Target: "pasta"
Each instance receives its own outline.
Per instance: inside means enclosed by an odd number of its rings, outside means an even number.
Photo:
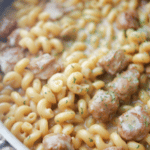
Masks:
[[[39,101],[37,105],[37,111],[41,117],[42,117],[47,119],[48,117],[48,119],[53,117],[54,116],[53,112],[50,107],[51,107],[51,104],[45,99],[43,99]]]
[[[150,2],[147,0],[51,0],[15,0],[12,6],[16,17],[4,17],[0,26],[0,96],[0,119],[13,135],[31,150],[63,150],[150,150],[150,64]]]

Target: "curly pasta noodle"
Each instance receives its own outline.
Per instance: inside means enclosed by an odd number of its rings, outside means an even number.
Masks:
[[[3,80],[3,84],[6,85],[10,85],[14,88],[18,88],[21,87],[22,77],[21,75],[14,71],[10,72],[9,72],[4,76]]]
[[[73,143],[75,148],[77,149],[81,146],[81,142],[84,141],[89,147],[93,147],[94,145],[94,137],[91,135],[93,134],[91,134],[87,131],[84,129],[82,129],[78,131],[75,138],[73,138]]]
[[[29,105],[29,100],[27,99],[22,98],[21,95],[17,92],[12,92],[11,95],[12,100],[19,106],[24,105]]]
[[[42,36],[47,37],[48,36],[46,31],[39,27],[39,26],[35,26],[30,29],[30,33],[37,37]]]
[[[37,93],[35,89],[31,87],[28,87],[26,90],[26,94],[33,102],[37,103],[44,97],[38,93]]]
[[[3,102],[12,102],[12,100],[10,96],[9,95],[1,94],[0,96],[0,100],[1,104]]]
[[[61,73],[58,73],[54,75],[49,79],[48,84],[53,92],[57,93],[61,91],[64,85],[65,87],[67,83],[67,80],[65,75]]]
[[[28,48],[28,49],[31,54],[35,54],[39,51],[38,47],[33,39],[32,39],[28,37],[24,37],[24,38],[20,40],[19,45],[24,48]]]
[[[36,120],[37,116],[36,113],[32,112],[30,107],[28,106],[19,106],[16,111],[15,114],[16,121],[26,121],[30,123],[32,123]]]
[[[48,119],[52,118],[54,115],[53,111],[51,109],[51,103],[49,103],[46,99],[42,99],[38,102],[37,107],[37,111],[41,117]]]
[[[47,101],[49,101],[51,103],[56,103],[56,99],[55,95],[54,95],[49,87],[45,85],[44,87],[43,85],[42,91],[43,95]]]
[[[24,16],[19,19],[18,24],[20,27],[24,27],[30,25],[28,26],[33,26],[35,24],[36,20],[37,19],[39,14],[42,10],[40,7],[35,7],[32,11],[28,12],[30,13]]]
[[[71,55],[66,58],[66,63],[65,61],[66,66],[72,63],[78,63],[80,59],[85,58],[86,58],[86,56],[83,52],[77,51],[71,54]]]
[[[26,135],[24,131],[22,134],[22,128],[21,128],[23,124],[23,122],[17,122],[12,126],[11,131],[11,133],[15,135],[19,140],[23,142],[23,141],[26,137]]]
[[[9,109],[8,113],[4,116],[4,120],[9,119],[9,117],[14,117],[16,110],[18,107],[18,105],[16,104],[15,104],[11,105],[11,107]]]
[[[69,96],[72,94],[70,92],[70,95],[68,93],[68,97],[62,98],[63,99],[59,100],[58,107],[60,110],[64,110],[70,107],[71,109],[74,105],[74,96]]]
[[[35,142],[41,137],[41,132],[38,130],[36,130],[32,132],[29,136],[25,138],[23,143],[28,147],[32,147]]]
[[[55,49],[57,53],[61,53],[63,50],[63,45],[61,41],[55,38],[54,38],[50,40],[50,43],[53,49],[54,48]]]
[[[123,140],[122,139],[117,133],[113,132],[110,136],[110,138],[116,146],[121,146],[126,150],[128,150],[128,147],[125,141]]]
[[[40,35],[35,41],[36,46],[37,44],[38,49],[42,48],[43,50],[43,52],[47,53],[51,53],[52,46],[49,40],[47,40],[49,39],[45,37]]]
[[[64,122],[75,118],[75,112],[71,110],[67,110],[64,112],[58,113],[54,118],[55,122],[58,123],[63,123]]]
[[[83,12],[84,17],[83,15],[83,17],[85,21],[89,22],[93,22],[98,23],[100,20],[101,15],[100,11],[96,10],[89,9],[85,9]]]
[[[132,141],[127,143],[128,147],[129,150],[136,150],[137,148],[137,146],[139,150],[145,150],[144,146],[142,144]]]
[[[36,36],[31,33],[28,31],[24,29],[20,29],[20,33],[19,31],[21,38],[23,38],[28,37],[32,39],[33,40],[35,40]]]
[[[58,36],[61,32],[61,29],[59,25],[55,24],[52,22],[47,22],[43,25],[43,29],[49,33],[50,33],[54,36]]]
[[[28,71],[27,70],[24,74],[21,84],[22,89],[25,90],[29,87],[34,78],[34,74],[32,72]]]
[[[15,117],[12,117],[14,116],[7,118],[4,122],[4,124],[10,131],[12,127],[15,122],[16,122]]]
[[[80,86],[80,82],[81,83],[83,79],[83,75],[79,72],[75,72],[73,73],[69,76],[67,81],[67,85],[71,92],[72,91],[74,93],[83,95],[86,94],[86,93],[89,89],[89,85],[87,84],[81,84]]]
[[[20,73],[18,74],[22,74],[25,70],[25,69],[28,65],[30,61],[28,58],[24,58],[22,59],[18,62],[17,63],[14,68],[14,71]]]
[[[40,93],[42,88],[42,84],[40,80],[38,79],[34,79],[33,82],[33,89],[38,93]]]
[[[9,103],[4,102],[0,104],[0,109],[1,107],[0,111],[1,115],[0,113],[0,119],[3,120],[4,116],[5,113],[6,115],[9,111],[11,106]]]

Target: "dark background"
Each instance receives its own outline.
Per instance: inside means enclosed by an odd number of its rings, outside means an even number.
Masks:
[[[2,16],[6,14],[5,13],[7,12],[7,9],[11,8],[11,4],[12,4],[14,0],[0,0],[0,20],[1,20]],[[0,22],[1,22],[1,21],[0,21]]]
[[[0,0],[0,13],[2,14],[7,7],[11,5],[14,0]]]

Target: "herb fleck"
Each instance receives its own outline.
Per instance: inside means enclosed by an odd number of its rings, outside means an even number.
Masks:
[[[75,66],[71,65],[72,68],[75,68],[73,67]]]
[[[89,138],[89,141],[92,142],[93,142],[93,139]]]
[[[27,138],[28,141],[31,137],[30,134]]]
[[[55,54],[54,55],[54,56],[58,56],[58,53],[57,53]]]
[[[146,120],[145,123],[145,124],[147,128],[149,124]]]
[[[128,126],[131,131],[133,128],[133,127],[130,123]]]
[[[72,82],[75,83],[76,79],[77,78],[73,77],[74,81]]]
[[[83,114],[83,108],[81,106],[81,114]]]
[[[108,104],[104,103],[105,107],[107,107],[107,105]]]
[[[23,101],[24,106],[26,103],[26,101]]]
[[[87,93],[89,90],[87,87],[86,89]]]

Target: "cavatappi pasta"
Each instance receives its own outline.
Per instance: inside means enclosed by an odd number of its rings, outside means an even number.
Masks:
[[[7,15],[3,20],[0,26],[0,66],[1,70],[0,75],[0,119],[9,130],[13,134],[25,145],[32,150],[137,150],[150,150],[150,45],[150,0],[46,0],[42,1],[38,0],[15,0],[12,6],[14,8],[16,16]]]

